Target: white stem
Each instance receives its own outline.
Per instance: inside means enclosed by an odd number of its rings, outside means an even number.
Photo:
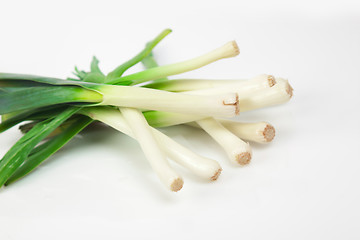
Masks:
[[[210,52],[196,58],[181,62],[177,63],[148,69],[142,72],[136,73],[120,78],[119,80],[124,81],[133,81],[134,84],[138,84],[147,81],[158,79],[172,75],[174,75],[193,70],[204,66],[221,59],[233,57],[239,55],[239,49],[235,41],[232,41]]]
[[[248,123],[239,122],[228,120],[221,119],[217,119],[222,125],[233,133],[240,138],[246,140],[261,143],[268,143],[272,141],[275,136],[275,128],[270,124],[266,122]]]
[[[133,133],[136,139],[139,143],[147,159],[155,172],[166,187],[175,192],[180,190],[183,185],[183,181],[181,177],[172,169],[167,161],[160,148],[157,141],[154,137],[151,129],[142,114],[140,110],[136,109],[128,108],[120,108],[120,110]]]
[[[276,84],[275,78],[271,75],[263,74],[250,79],[247,79],[216,80],[204,79],[177,79],[173,80],[161,81],[145,85],[145,87],[150,88],[175,92],[180,92],[201,90],[220,89],[232,86],[241,89],[239,88],[251,89],[261,87],[271,87]],[[229,91],[234,92],[235,90]]]
[[[252,156],[252,152],[249,144],[243,141],[228,130],[213,118],[207,118],[195,122],[210,135],[225,151],[232,162],[242,165],[247,165],[250,161]]]
[[[260,90],[272,88],[276,83],[274,76],[263,74],[249,80],[245,81],[240,81],[233,83],[223,84],[222,86],[218,86],[216,87],[197,90],[182,92],[184,93],[194,95],[204,95],[223,94],[231,92],[235,92],[240,96],[248,96]]]
[[[162,149],[168,157],[176,162],[180,165],[188,169],[196,175],[205,179],[209,180],[216,180],[220,174],[222,169],[218,162],[214,160],[203,157],[193,152],[175,141],[161,132],[154,128],[151,128],[153,133]],[[93,107],[89,108],[84,108],[83,113],[94,119],[100,121],[121,132],[131,137],[135,138],[133,133],[129,127],[127,123],[120,112],[116,110],[108,108],[102,107]]]
[[[276,84],[269,88],[255,91],[250,93],[246,93],[242,94],[239,98],[239,111],[243,112],[252,110],[271,106],[284,103],[290,100],[293,94],[292,92],[293,90],[288,81],[281,78],[276,78]],[[170,112],[152,111],[147,112],[143,112],[150,125],[156,127],[162,127],[176,125],[199,120],[206,118],[198,114],[193,115],[177,113]]]
[[[272,86],[268,85],[268,88],[263,85],[263,89],[260,89],[242,93],[239,97],[239,111],[243,112],[252,110],[271,106],[284,103],[290,100],[293,94],[293,90],[287,80],[280,78],[276,78],[276,84]],[[199,120],[205,118],[205,117],[198,114],[193,115],[177,113],[169,112],[153,111],[149,111],[144,113],[150,125],[157,127],[161,127],[175,125]]]
[[[240,112],[248,111],[275,105],[284,103],[290,100],[293,95],[293,90],[287,80],[280,78],[276,78],[276,83],[272,88],[260,90],[253,94],[244,94],[239,96],[239,100]]]
[[[100,105],[111,105],[123,107],[127,107],[161,111],[182,113],[221,117],[232,117],[239,113],[237,93],[229,93],[213,96],[199,96],[174,93],[158,90],[139,87],[132,87],[108,85],[110,86],[102,86],[97,90],[103,94],[103,100]]]
[[[199,176],[207,180],[215,181],[219,176],[222,170],[222,169],[218,162],[214,160],[201,156],[188,149],[154,128],[153,129],[154,134],[160,143],[162,143],[162,146],[168,157],[172,159],[184,167],[188,169],[198,176]]]

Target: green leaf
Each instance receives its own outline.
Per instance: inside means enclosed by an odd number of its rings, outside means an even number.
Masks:
[[[80,87],[72,86],[48,86],[46,87],[34,87],[13,89],[2,88],[6,91],[0,91],[0,115],[13,112],[42,107],[55,104],[75,102],[102,102],[102,95],[94,91],[85,89]]]
[[[47,86],[47,84],[42,83],[33,81],[21,80],[15,80],[17,81],[12,80],[8,80],[0,79],[0,89],[15,88],[13,89],[18,88],[35,87],[43,86]],[[0,75],[2,74],[1,72]]]
[[[91,63],[90,70],[92,73],[96,73],[101,75],[105,77],[105,76],[102,72],[99,67],[99,61],[94,55]]]
[[[122,76],[125,71],[131,67],[138,63],[144,58],[149,55],[154,47],[172,31],[171,29],[166,29],[160,33],[155,39],[149,42],[143,50],[134,57],[128,61],[121,65],[111,72],[106,76],[105,83],[107,83],[112,84],[113,80]],[[125,84],[118,81],[116,81],[116,84]],[[126,81],[126,85],[127,83],[130,81]]]
[[[26,160],[14,173],[7,181],[4,185],[8,185],[17,180],[23,177],[34,170],[38,166],[49,157],[60,149],[76,135],[93,121],[91,118],[84,116],[80,116],[77,120],[64,130],[58,135],[52,138],[46,142],[32,150],[29,156]]]
[[[146,69],[157,67],[159,66],[154,57],[153,56],[152,52],[142,60],[142,62]],[[168,81],[168,78],[164,77],[166,78],[162,78],[154,80],[153,81],[153,82],[157,82]]]
[[[84,71],[77,70],[79,69],[75,66],[75,71],[76,72],[72,73],[80,79],[82,79],[86,76],[86,72]]]
[[[32,171],[42,162],[54,153],[85,127],[93,121],[86,117],[81,118],[77,122],[73,123],[65,130],[61,134],[54,137],[43,144],[35,148],[35,146],[61,124],[57,126],[53,125],[51,130],[45,131],[43,124],[50,124],[61,116],[58,115],[54,118],[50,118],[36,125],[13,146],[0,162],[0,187],[8,178],[7,185]],[[96,90],[100,85],[93,82],[100,83],[104,81],[104,76],[98,66],[98,61],[94,56],[91,66],[91,72],[89,73],[75,69],[76,74],[81,80],[73,79],[69,79],[65,80],[31,75],[17,74],[0,73],[0,102],[1,100],[1,95],[11,94],[14,96],[19,93],[21,87],[44,87],[43,84],[52,85],[64,85],[79,86],[84,88]],[[136,56],[127,62],[118,67],[115,71],[114,76],[120,76],[129,68],[139,62],[150,53],[153,48],[167,35],[172,31],[167,29],[151,42],[147,44],[146,48]],[[33,118],[43,116],[51,116],[57,113],[51,111],[47,113],[33,103],[31,109],[24,112],[17,113],[2,123],[5,128],[20,122],[26,118]],[[123,81],[118,85],[130,85],[133,81]],[[43,133],[42,136],[34,134],[39,132]],[[69,118],[76,113],[72,113],[66,117]],[[34,92],[29,92],[29,94],[34,94]],[[26,91],[24,88],[20,91]],[[25,164],[21,165],[26,160]]]
[[[51,133],[55,129],[59,126],[70,117],[74,114],[80,110],[80,108],[73,107],[67,109],[56,116],[56,117],[45,120],[37,124],[26,134],[22,138],[16,142],[0,161],[0,188],[8,179],[26,159],[30,153],[32,149]]]
[[[9,80],[14,81],[21,81],[26,82],[30,81],[31,82],[47,84],[54,85],[60,85],[79,86],[84,87],[96,85],[95,83],[86,82],[80,81],[75,81],[56,78],[39,76],[35,75],[22,74],[4,73],[0,73],[0,88],[3,81],[9,82]],[[33,83],[28,83],[31,84],[35,84]]]
[[[50,108],[48,107],[42,108],[38,108],[25,111],[21,111],[20,113],[10,116],[8,113],[9,117],[6,117],[6,115],[2,115],[3,119],[1,123],[0,124],[0,133],[5,131],[14,126],[24,121],[29,120],[39,119],[43,119],[54,116],[55,115],[62,110],[66,109],[65,108],[59,109],[59,107],[52,106],[53,109],[54,107],[54,110],[46,110]]]
[[[83,80],[85,82],[102,83],[104,82],[105,76],[99,73],[94,73],[90,72],[89,74],[88,72]]]

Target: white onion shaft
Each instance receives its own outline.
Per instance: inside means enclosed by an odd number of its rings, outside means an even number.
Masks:
[[[196,175],[203,178],[207,180],[216,180],[220,174],[222,169],[218,162],[214,160],[203,157],[197,154],[185,147],[175,141],[161,132],[156,129],[151,127],[152,131],[154,135],[158,141],[162,149],[168,157],[172,160],[176,162],[180,165],[186,168]],[[129,127],[127,123],[120,112],[116,110],[108,108],[100,107],[91,107],[83,110],[83,113],[96,120],[100,121],[121,132],[131,137],[135,138],[133,133]]]
[[[247,96],[257,91],[264,89],[268,89],[276,84],[275,78],[271,75],[262,74],[251,79],[242,81],[230,80],[231,82],[224,80],[224,83],[220,85],[214,87],[182,92],[183,93],[194,95],[205,95],[222,94],[232,92],[236,92],[240,96],[245,95]]]
[[[213,96],[199,96],[168,92],[164,91],[139,87],[118,86],[110,85],[108,86],[102,86],[98,89],[103,95],[103,100],[100,105],[110,105],[122,107],[126,107],[160,111],[202,115],[220,117],[232,117],[238,114],[238,99],[236,93],[229,93]]]
[[[276,78],[276,84],[272,87],[268,89],[263,89],[256,92],[252,94],[242,94],[239,98],[239,104],[240,112],[248,111],[257,109],[267,107],[284,103],[289,101],[293,95],[293,89],[289,84],[287,80],[280,78]]]
[[[172,191],[178,191],[182,188],[183,184],[183,180],[170,166],[159,146],[157,141],[154,137],[152,131],[142,113],[140,110],[131,108],[119,108],[136,139],[139,143],[146,157],[153,169],[159,177],[165,186]]]
[[[196,121],[196,123],[212,137],[225,151],[232,162],[242,165],[246,165],[250,162],[252,155],[251,148],[249,144],[243,141],[228,130],[224,127],[217,121],[213,118],[207,118],[200,120]]]
[[[244,140],[246,140],[261,143],[268,143],[272,141],[275,136],[275,128],[270,124],[266,122],[247,123],[228,120],[222,119],[217,119],[223,126],[229,130],[234,134],[240,138]]]
[[[233,57],[237,56],[240,52],[238,47],[235,41],[231,41],[220,47],[207,53],[195,58],[181,62],[176,63],[168,65],[161,66],[148,69],[144,71],[125,76],[116,80],[127,81],[133,81],[134,84],[137,84],[152,80],[160,79],[165,77],[182,73],[197,69],[204,66],[221,59]]]

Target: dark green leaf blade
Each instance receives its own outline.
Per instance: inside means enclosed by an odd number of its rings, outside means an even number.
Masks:
[[[80,87],[72,86],[48,86],[46,87],[39,87],[21,88],[18,90],[5,91],[0,91],[0,115],[18,111],[42,107],[55,104],[75,102],[102,102],[102,95],[94,91],[85,89]]]
[[[22,138],[16,142],[13,146],[5,155],[0,161],[0,188],[8,179],[26,159],[30,153],[32,149],[44,139],[48,135],[70,117],[74,114],[80,110],[80,108],[73,107],[67,109],[53,118],[48,119],[37,124],[26,134]]]
[[[24,111],[11,113],[10,114],[2,115],[2,120],[0,124],[0,133],[5,131],[14,126],[24,121],[33,120],[43,120],[47,118],[51,118],[64,110],[70,106],[62,104],[60,105],[56,105],[48,106],[40,108],[36,108]]]
[[[4,73],[0,73],[0,85],[1,87],[1,82],[5,81],[9,82],[9,80],[12,81],[31,81],[37,83],[47,84],[52,85],[67,85],[80,86],[84,87],[96,85],[96,83],[87,82],[79,81],[68,80],[50,77],[39,76],[35,75],[24,74]]]
[[[27,159],[6,182],[5,185],[8,185],[23,177],[34,170],[38,166],[44,161],[61,148],[77,134],[87,126],[94,121],[90,118],[85,116],[80,116],[77,120],[64,130],[58,135],[49,140],[43,144],[33,149]]]

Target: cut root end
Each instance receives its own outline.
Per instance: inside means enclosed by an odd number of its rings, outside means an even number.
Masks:
[[[262,135],[263,133],[264,141],[266,142],[270,142],[274,139],[275,135],[275,129],[272,125],[268,124],[267,124],[264,129]]]
[[[233,56],[236,56],[240,54],[240,50],[236,42],[237,41],[233,41],[229,42],[231,43],[234,50],[234,52]]]
[[[184,183],[182,179],[180,178],[176,178],[172,183],[170,187],[171,191],[176,192],[182,189]]]
[[[240,113],[239,102],[239,98],[238,94],[235,94],[235,98],[231,100],[227,99],[228,100],[223,100],[223,105],[230,106],[234,106],[235,108],[235,115],[238,115]]]
[[[218,169],[215,173],[210,179],[212,181],[213,181],[217,180],[220,175],[222,171],[221,167],[220,169]]]
[[[269,86],[272,87],[276,84],[276,82],[275,77],[271,75],[268,75],[267,79],[268,81]]]
[[[236,161],[241,165],[246,165],[250,163],[251,159],[251,153],[247,152],[243,152],[243,153],[237,155],[236,157]]]
[[[293,95],[293,89],[289,83],[286,88],[286,91],[290,97],[290,99]]]

